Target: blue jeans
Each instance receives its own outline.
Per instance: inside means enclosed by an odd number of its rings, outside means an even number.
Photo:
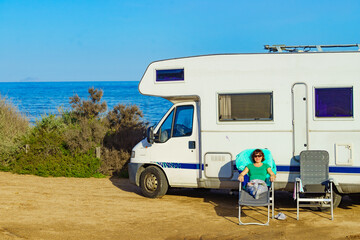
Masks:
[[[259,199],[260,194],[268,191],[268,188],[266,183],[265,182],[265,181],[257,179],[254,179],[247,183],[246,190],[248,192],[256,199]]]

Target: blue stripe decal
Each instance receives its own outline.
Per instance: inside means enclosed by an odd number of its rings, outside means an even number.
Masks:
[[[277,173],[278,172],[298,172],[300,171],[300,167],[298,166],[290,166],[278,165],[280,166],[276,166]],[[234,170],[238,170],[235,165],[234,166]]]
[[[279,172],[300,172],[300,166],[282,166],[280,165],[276,167],[278,173]]]
[[[190,169],[197,170],[201,168],[201,170],[204,170],[204,164],[186,163],[163,162],[162,162],[157,162],[155,163],[164,168],[169,168],[186,169]],[[329,168],[329,172],[334,173],[360,173],[360,167],[348,167],[330,166]],[[300,172],[300,166],[279,165],[277,167],[277,172]],[[235,165],[233,170],[237,170]]]
[[[360,167],[344,167],[334,166],[330,166],[329,168],[329,172],[332,173],[360,173]],[[280,172],[300,172],[300,166],[277,166],[277,171]]]
[[[156,164],[157,164],[164,168],[170,168],[187,169],[200,169],[200,165],[201,164],[185,163],[181,163],[163,162],[156,162]],[[202,167],[201,169],[204,170],[204,166],[202,163]]]
[[[360,173],[360,167],[329,167],[329,171],[335,173]]]

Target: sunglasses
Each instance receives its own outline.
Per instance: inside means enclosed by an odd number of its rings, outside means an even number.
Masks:
[[[254,157],[263,157],[263,155],[254,155]]]

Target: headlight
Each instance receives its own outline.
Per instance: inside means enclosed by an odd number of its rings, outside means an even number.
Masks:
[[[135,151],[132,151],[131,154],[131,158],[135,158]]]

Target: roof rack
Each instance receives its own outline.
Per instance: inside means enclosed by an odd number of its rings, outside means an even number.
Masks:
[[[273,46],[268,45],[264,45],[264,49],[269,50],[269,52],[284,52],[282,51],[291,52],[308,52],[312,49],[315,49],[319,52],[323,52],[323,48],[338,48],[357,47],[359,52],[360,50],[360,44],[344,44],[340,45],[295,45],[291,46],[281,45],[271,45]]]

